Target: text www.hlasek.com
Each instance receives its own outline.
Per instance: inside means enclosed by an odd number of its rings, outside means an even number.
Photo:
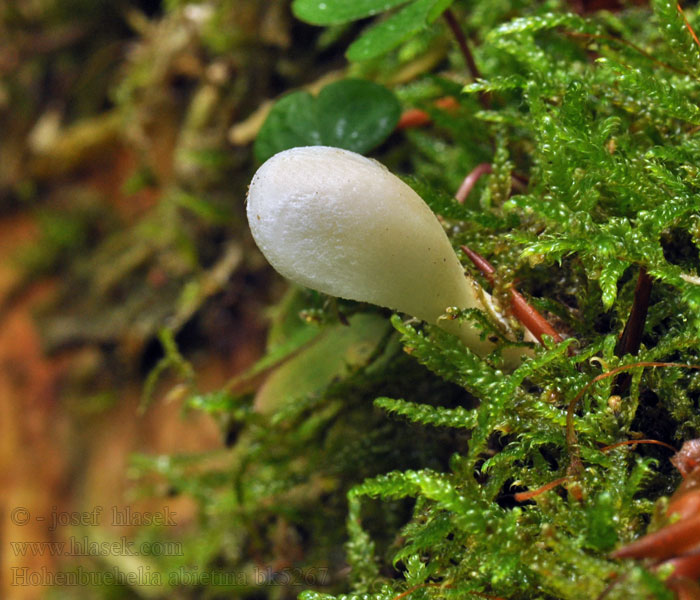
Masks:
[[[12,553],[16,556],[149,556],[183,556],[183,550],[181,542],[173,541],[134,542],[123,536],[117,541],[107,541],[99,542],[85,537],[81,539],[70,537],[68,541],[54,542],[10,542]]]

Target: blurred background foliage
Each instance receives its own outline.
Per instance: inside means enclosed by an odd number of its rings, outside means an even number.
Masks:
[[[697,51],[683,28],[664,34],[661,25],[679,20],[671,3],[614,2],[490,0],[328,3],[337,12],[328,20],[319,2],[300,0],[281,0],[0,0],[0,231],[2,313],[0,403],[3,413],[4,510],[27,504],[35,511],[90,511],[96,504],[178,509],[177,528],[132,527],[123,533],[137,542],[178,542],[180,551],[151,556],[21,557],[3,549],[9,569],[27,564],[53,572],[133,574],[136,580],[73,586],[12,586],[6,573],[3,598],[293,598],[306,589],[334,595],[351,589],[389,599],[412,589],[419,596],[508,593],[513,598],[579,598],[601,591],[610,565],[604,556],[620,535],[640,530],[659,496],[670,493],[677,481],[662,451],[646,449],[624,460],[602,458],[589,448],[591,502],[580,507],[558,495],[529,512],[513,508],[512,485],[538,486],[564,473],[563,405],[575,386],[599,373],[590,357],[616,365],[613,347],[634,298],[630,266],[645,265],[667,285],[657,292],[645,344],[659,347],[656,358],[697,361],[697,282],[678,275],[698,269],[696,211],[656,214],[655,188],[673,189],[682,204],[697,184]],[[294,142],[335,142],[329,122],[341,118],[367,126],[357,146],[406,176],[446,221],[455,244],[468,243],[496,262],[498,296],[516,273],[526,293],[581,345],[581,355],[569,361],[564,346],[543,351],[531,372],[509,379],[468,355],[457,365],[449,361],[464,351],[428,327],[425,338],[384,311],[285,286],[254,248],[243,214],[246,187],[259,161]],[[673,443],[698,435],[697,377],[675,371],[668,377],[635,375],[631,406],[608,413],[609,387],[596,392],[581,432],[592,443],[611,443],[634,429]],[[57,530],[4,528],[8,541],[118,540],[123,532],[111,527],[67,527]],[[475,478],[484,518],[475,541],[462,542],[459,503],[446,493]],[[639,210],[629,190],[633,184],[646,194],[646,225],[662,241],[645,247],[624,226]],[[515,398],[511,415],[483,425],[478,443],[468,443],[486,389],[506,414],[505,398]],[[670,594],[655,576],[638,567],[615,593]],[[451,5],[485,79],[476,81],[442,12]],[[450,201],[466,174],[486,161],[494,172],[478,182],[464,207]],[[424,128],[394,127],[401,114],[418,107],[427,118]],[[684,151],[660,150],[666,140],[682,140]],[[592,70],[602,56],[623,64]],[[435,102],[446,97],[459,98],[446,110]],[[522,535],[522,548],[505,543]]]

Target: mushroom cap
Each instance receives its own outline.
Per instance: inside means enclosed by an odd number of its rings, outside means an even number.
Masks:
[[[465,278],[463,269],[440,223],[421,197],[378,162],[347,150],[323,146],[292,148],[274,155],[261,166],[254,176],[248,192],[247,215],[254,239],[269,262],[282,275],[304,286],[338,297],[372,303],[394,309],[434,323],[447,307],[471,308],[480,306],[471,283]]]

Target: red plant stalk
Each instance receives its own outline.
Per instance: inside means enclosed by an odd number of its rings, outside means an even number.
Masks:
[[[490,163],[482,163],[478,165],[466,176],[455,195],[455,199],[461,204],[463,204],[474,186],[480,177],[485,174],[490,174],[492,171],[492,167]]]
[[[537,310],[529,304],[523,296],[518,291],[510,287],[511,307],[513,314],[536,338],[542,344],[544,343],[543,336],[545,335],[549,336],[557,343],[563,341],[561,336]],[[491,264],[483,257],[463,244],[461,248],[474,264],[482,273],[490,283],[493,283],[493,275],[495,270]]]

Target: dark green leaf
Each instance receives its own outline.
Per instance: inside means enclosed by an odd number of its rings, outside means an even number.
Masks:
[[[347,58],[354,61],[362,61],[371,59],[381,55],[393,49],[419,31],[427,26],[429,17],[439,0],[416,0],[388,19],[370,29],[350,46],[346,54]]]
[[[326,25],[339,24],[375,15],[405,3],[408,0],[295,0],[292,5],[292,9],[296,17],[311,24],[320,25]]]
[[[268,116],[256,139],[254,151],[257,159],[263,161],[282,150],[298,146],[313,145],[321,144],[320,135],[314,119],[314,98],[307,92],[295,92],[284,97],[277,102]]]
[[[384,141],[394,129],[400,116],[400,106],[394,95],[383,86],[365,80],[349,79],[327,85],[316,99],[306,92],[297,92],[283,98],[275,105],[260,131],[255,143],[255,155],[258,160],[263,161],[280,151],[294,147],[313,145],[325,145],[343,148],[360,153],[365,153]]]
[[[351,79],[329,85],[322,90],[317,101],[317,111],[322,142],[327,145],[340,147],[363,153],[381,143],[394,129],[400,116],[400,106],[394,95],[384,87],[367,81],[356,79]]]

